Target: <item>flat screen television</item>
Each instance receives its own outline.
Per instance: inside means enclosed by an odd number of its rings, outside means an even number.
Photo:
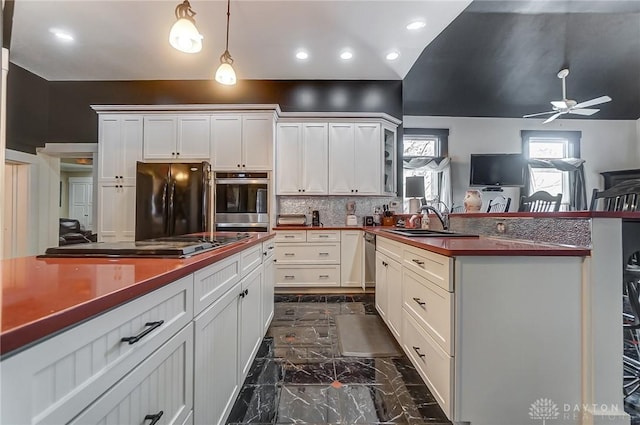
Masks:
[[[470,165],[470,186],[487,186],[491,187],[514,186],[524,186],[525,174],[525,162],[521,154],[471,154]]]

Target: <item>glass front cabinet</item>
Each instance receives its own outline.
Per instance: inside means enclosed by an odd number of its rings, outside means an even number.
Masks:
[[[383,191],[385,195],[393,196],[397,196],[397,134],[396,127],[384,125],[382,126],[383,150]]]

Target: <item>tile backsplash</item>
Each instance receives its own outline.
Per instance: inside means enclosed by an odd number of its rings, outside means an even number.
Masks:
[[[362,224],[364,216],[373,216],[375,206],[381,207],[384,204],[388,204],[394,201],[398,201],[398,211],[402,211],[402,203],[400,198],[392,197],[366,197],[344,196],[277,196],[277,208],[278,214],[307,214],[307,223],[311,224],[311,210],[319,210],[321,224],[325,226],[344,226],[346,221],[346,204],[350,201],[354,201],[356,206],[355,213],[358,219],[358,225]]]

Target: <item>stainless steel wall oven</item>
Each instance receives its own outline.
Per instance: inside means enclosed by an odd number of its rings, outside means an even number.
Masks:
[[[217,231],[267,231],[269,226],[268,205],[268,191],[269,181],[267,173],[253,172],[215,172],[215,223]]]

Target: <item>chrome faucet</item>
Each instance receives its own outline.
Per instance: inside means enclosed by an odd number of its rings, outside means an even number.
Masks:
[[[425,205],[420,208],[420,212],[422,213],[426,211],[432,211],[436,215],[440,222],[444,230],[449,230],[449,210],[443,202],[444,211],[442,212],[440,211],[433,206],[429,205]]]

